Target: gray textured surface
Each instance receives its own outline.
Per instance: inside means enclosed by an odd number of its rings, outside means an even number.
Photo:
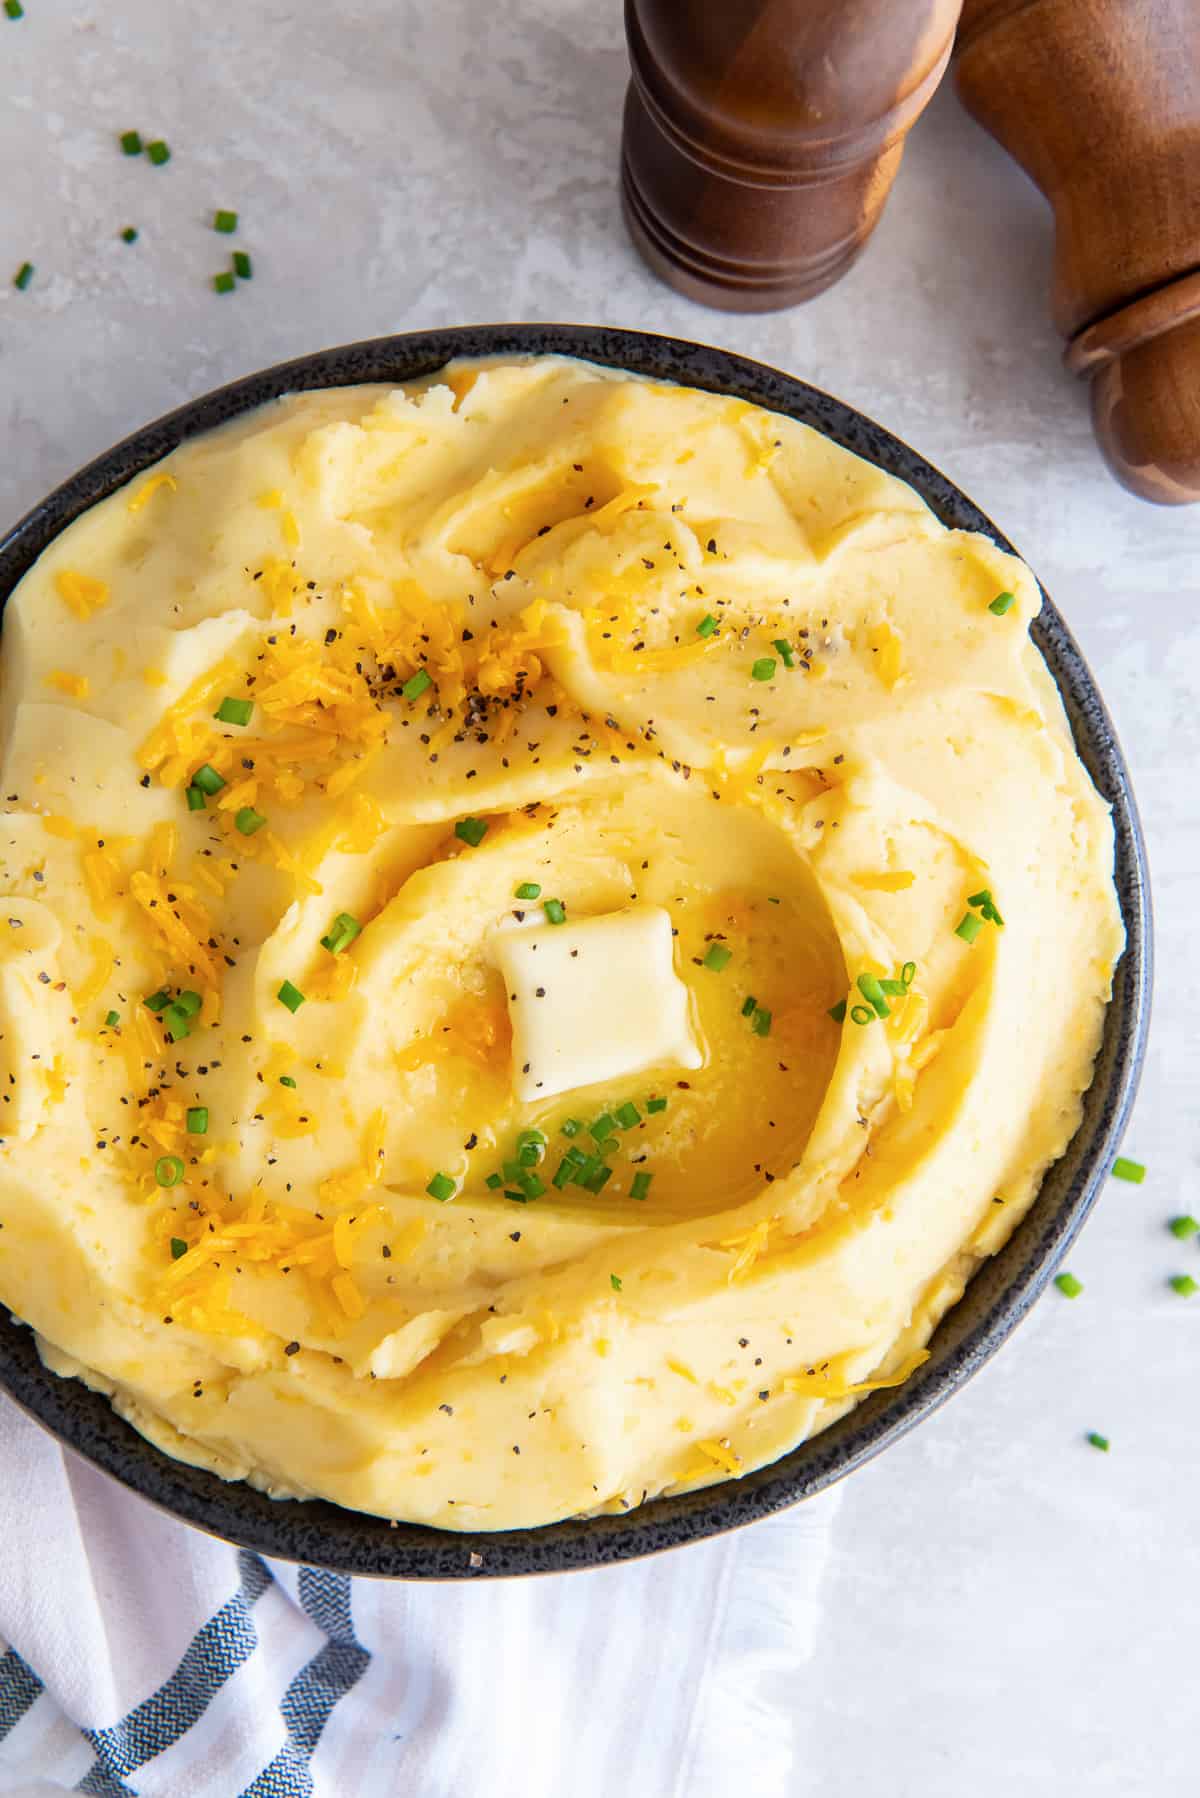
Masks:
[[[987,1798],[1190,1793],[1194,1760],[1186,1646],[1200,1585],[1194,1526],[1200,1446],[1193,1424],[1200,1309],[1165,1290],[1167,1273],[1200,1270],[1200,1251],[1165,1234],[1171,1212],[1200,1209],[1200,963],[1191,949],[1199,861],[1200,511],[1153,510],[1117,490],[1097,461],[1081,393],[1060,369],[1044,302],[1051,233],[1040,198],[943,91],[915,134],[877,239],[845,282],[805,309],[767,319],[734,319],[701,311],[656,286],[628,250],[616,206],[616,151],[624,60],[617,0],[277,2],[222,10],[190,0],[26,1],[26,20],[0,28],[0,408],[0,524],[130,427],[226,378],[309,348],[394,329],[498,317],[594,319],[715,340],[826,385],[911,440],[980,502],[1036,566],[1082,642],[1108,698],[1133,768],[1154,868],[1162,972],[1148,1068],[1130,1149],[1152,1167],[1145,1187],[1112,1185],[1071,1262],[1088,1289],[1075,1305],[1051,1296],[970,1392],[845,1487],[821,1588],[816,1653],[791,1681],[777,1678],[761,1697],[795,1732],[794,1793]],[[231,247],[204,227],[216,205],[238,207],[257,271],[252,285],[222,300],[205,285]],[[118,155],[113,134],[130,125],[169,137],[175,159],[162,171]],[[26,256],[39,272],[25,295],[6,284]],[[1080,1445],[1090,1426],[1112,1435],[1107,1459]],[[116,234],[131,222],[143,236],[130,248]]]

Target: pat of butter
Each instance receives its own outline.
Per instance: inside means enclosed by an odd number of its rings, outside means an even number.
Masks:
[[[668,1063],[694,1070],[704,1059],[690,1025],[687,989],[675,972],[670,917],[661,907],[640,906],[556,926],[542,923],[496,931],[492,949],[506,982],[512,1039],[514,1093],[524,1103]]]

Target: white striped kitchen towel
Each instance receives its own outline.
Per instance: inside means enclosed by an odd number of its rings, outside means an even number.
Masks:
[[[644,1562],[557,1577],[443,1586],[362,1581],[243,1554],[165,1517],[68,1452],[0,1397],[0,1794],[38,1798],[73,1790],[108,1798],[386,1798],[402,1791],[436,1798],[534,1798],[600,1798],[635,1789],[644,1798],[729,1798],[752,1767],[756,1798],[787,1798],[797,1792],[805,1712],[796,1703],[796,1681],[813,1652],[836,1492],[746,1531]]]

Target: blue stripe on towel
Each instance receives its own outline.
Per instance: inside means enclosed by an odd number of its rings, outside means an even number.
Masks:
[[[330,1639],[296,1677],[281,1700],[280,1711],[289,1737],[283,1749],[246,1790],[241,1798],[312,1798],[311,1755],[336,1704],[353,1688],[367,1667],[371,1656],[356,1639],[352,1623],[350,1578],[306,1567],[298,1575],[298,1593],[304,1610]]]
[[[114,1727],[83,1732],[97,1753],[97,1762],[78,1789],[104,1797],[127,1789],[118,1782],[172,1745],[198,1721],[217,1692],[256,1648],[258,1640],[251,1607],[273,1581],[261,1558],[243,1551],[239,1555],[240,1590],[197,1633],[171,1677],[152,1695]],[[110,1784],[87,1783],[103,1776],[109,1778]]]
[[[42,1683],[13,1648],[9,1648],[0,1658],[0,1740],[1,1742],[31,1707],[43,1689]]]
[[[89,1798],[137,1798],[136,1792],[106,1770],[98,1760],[76,1787],[76,1791],[87,1794]]]

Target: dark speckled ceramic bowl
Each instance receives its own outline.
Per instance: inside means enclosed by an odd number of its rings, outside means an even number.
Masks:
[[[380,1520],[320,1501],[282,1502],[166,1457],[115,1415],[104,1398],[43,1368],[30,1333],[0,1307],[0,1386],[56,1436],[132,1489],[193,1525],[253,1550],[360,1575],[441,1580],[563,1571],[639,1557],[739,1527],[812,1495],[868,1460],[931,1413],[997,1350],[1038,1297],[1092,1207],[1120,1140],[1137,1085],[1149,1015],[1151,924],[1145,853],[1127,771],[1102,699],[1066,626],[1048,599],[1032,632],[1059,688],[1080,756],[1114,815],[1117,881],[1127,938],[1083,1119],[1065,1154],[1048,1172],[1034,1206],[1002,1251],[983,1266],[932,1337],[930,1359],[897,1390],[876,1393],[829,1429],[768,1467],[707,1490],[656,1500],[632,1512],[522,1531],[462,1534]],[[327,350],[240,380],[137,432],[65,483],[0,541],[0,604],[50,542],[82,513],[186,440],[284,394],[351,384],[401,382],[431,374],[452,358],[502,354],[565,354],[736,397],[791,415],[910,484],[946,525],[983,532],[1005,550],[1012,547],[970,500],[903,442],[843,403],[783,373],[720,350],[664,337],[586,326],[500,325],[418,332]]]

